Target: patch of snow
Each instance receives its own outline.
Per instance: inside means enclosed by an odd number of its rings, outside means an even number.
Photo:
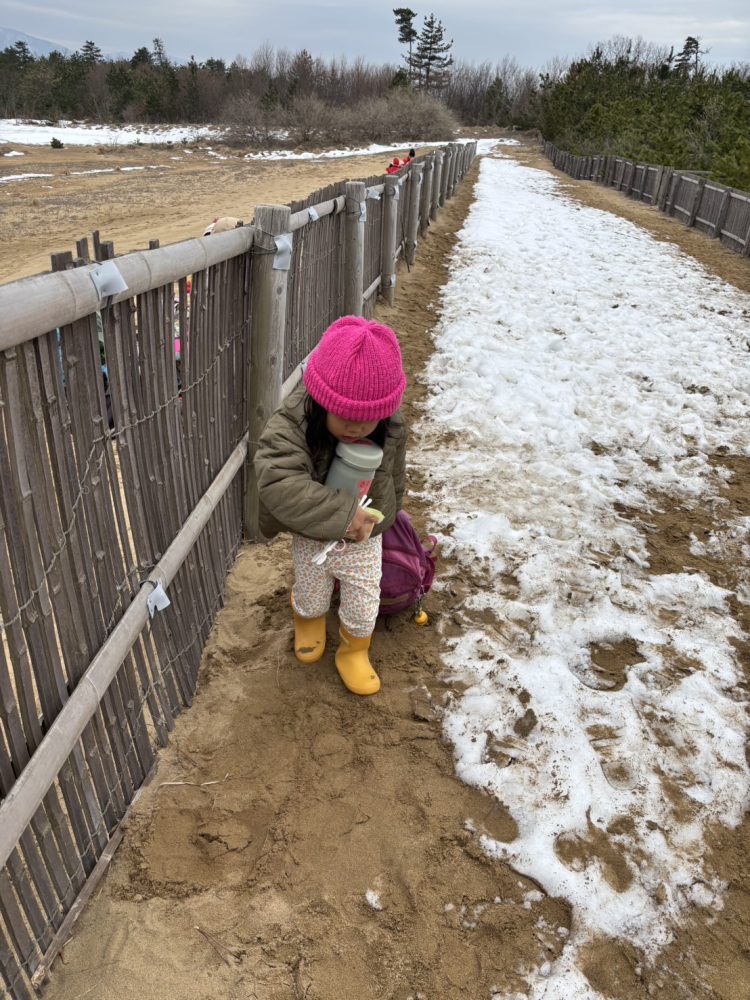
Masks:
[[[55,175],[48,173],[26,173],[28,174],[12,175],[7,175],[0,178],[0,183],[6,183],[36,178],[51,177]]]
[[[476,587],[465,603],[463,634],[447,640],[449,674],[460,682],[443,718],[459,777],[503,801],[518,826],[518,837],[508,844],[483,835],[482,847],[573,907],[573,932],[548,975],[529,979],[532,1000],[594,1000],[597,996],[576,966],[577,949],[595,933],[626,938],[652,962],[691,905],[720,905],[722,889],[704,869],[704,837],[711,824],[737,825],[750,803],[750,773],[744,751],[749,726],[734,640],[742,636],[724,591],[698,572],[653,573],[644,530],[619,512],[624,508],[648,509],[652,496],[666,494],[690,504],[710,496],[711,456],[719,450],[750,454],[750,361],[745,334],[750,297],[709,274],[697,262],[619,217],[573,202],[555,177],[497,155],[483,158],[470,211],[454,252],[426,380],[430,391],[412,460],[424,472],[435,524],[445,525],[440,542]],[[597,673],[591,649],[597,646],[637,650],[614,678]],[[688,657],[695,668],[687,675],[669,670],[669,656]],[[491,612],[498,627],[485,627],[473,611]],[[517,725],[531,710],[535,721],[522,737]],[[595,848],[605,839],[612,859]]]
[[[376,911],[382,911],[383,908],[379,894],[375,891],[371,889],[368,889],[365,894],[366,901],[371,908]]]
[[[171,127],[152,127],[140,125],[110,126],[61,121],[54,126],[42,121],[31,121],[20,119],[0,119],[0,142],[14,141],[25,145],[49,145],[52,138],[57,138],[65,145],[122,145],[164,143],[178,143],[204,138],[218,137],[222,135],[223,129],[193,126]]]

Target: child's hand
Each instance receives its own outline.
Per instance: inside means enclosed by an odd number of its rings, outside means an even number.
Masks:
[[[365,508],[358,507],[356,512],[352,521],[346,533],[346,537],[355,541],[363,541],[370,537],[372,531],[374,526],[381,519],[375,514],[370,512]]]

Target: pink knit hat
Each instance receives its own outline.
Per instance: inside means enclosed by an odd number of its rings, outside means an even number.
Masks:
[[[380,420],[392,415],[399,407],[406,384],[398,341],[394,332],[389,327],[355,316],[345,316],[333,323],[325,332],[320,342],[310,356],[303,375],[305,385],[311,397],[328,411],[345,420],[360,421]]]

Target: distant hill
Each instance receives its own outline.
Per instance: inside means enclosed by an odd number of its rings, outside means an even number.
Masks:
[[[32,54],[38,57],[48,55],[53,51],[57,51],[64,55],[71,55],[71,50],[59,44],[32,36],[17,30],[0,26],[0,51],[21,41],[26,42]]]

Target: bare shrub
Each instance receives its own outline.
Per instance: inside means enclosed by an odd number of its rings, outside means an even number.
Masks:
[[[340,129],[337,117],[338,111],[315,96],[306,95],[296,99],[291,107],[283,112],[282,123],[288,133],[290,141],[295,145],[319,145],[334,141]]]
[[[388,117],[391,125],[390,134],[391,141],[410,140],[428,140],[449,138],[459,127],[458,119],[442,102],[424,95],[411,93],[407,91],[394,91],[386,98],[388,109]]]
[[[458,127],[457,119],[442,102],[416,93],[393,91],[387,97],[366,99],[350,107],[340,107],[335,110],[338,124],[337,137],[340,142],[359,145],[377,142],[396,142],[411,143],[412,141],[449,138]]]
[[[449,139],[459,126],[458,119],[441,101],[409,91],[391,91],[387,96],[366,98],[350,106],[329,104],[312,95],[298,96],[289,107],[266,109],[261,102],[247,94],[233,96],[224,105],[222,119],[228,130],[226,141],[230,144],[266,144],[271,141],[276,145],[306,146],[365,145],[372,143],[427,141]]]
[[[224,140],[229,144],[265,144],[272,140],[278,142],[280,137],[278,115],[271,116],[271,112],[264,109],[256,98],[248,94],[239,94],[229,98],[222,108],[221,121],[228,129]]]
[[[387,104],[386,98],[367,98],[360,101],[355,105],[340,108],[338,112],[340,116],[347,142],[358,145],[387,141],[390,129]]]

